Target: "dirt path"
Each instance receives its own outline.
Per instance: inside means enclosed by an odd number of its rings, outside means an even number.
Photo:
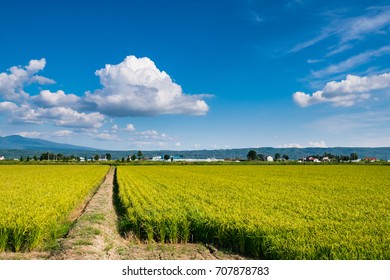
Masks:
[[[125,238],[118,233],[117,226],[117,216],[113,204],[113,184],[115,167],[111,167],[106,176],[104,181],[89,202],[66,237],[59,241],[60,247],[52,252],[5,253],[0,253],[0,259],[44,259],[67,260],[144,260],[151,259],[155,260],[162,259],[174,260],[183,259],[187,260],[192,259],[202,260],[209,259],[244,259],[237,255],[227,254],[220,252],[209,246],[205,246],[201,244],[167,244],[155,243],[147,244],[131,235]]]
[[[117,232],[116,227],[116,223],[117,217],[112,202],[112,195],[114,172],[114,167],[111,167],[103,182],[98,190],[85,208],[83,213],[78,219],[66,237],[60,241],[62,249],[51,257],[53,259],[85,259],[89,260],[104,259],[120,259],[118,252],[121,248],[126,249],[126,243]]]
[[[203,245],[199,244],[162,244],[158,243],[146,244],[133,236],[123,237],[117,232],[117,216],[113,204],[113,183],[115,167],[112,167],[106,176],[106,178],[97,192],[86,207],[84,212],[79,218],[67,236],[61,243],[62,250],[57,254],[51,257],[51,259],[76,259],[99,260],[112,259],[116,260],[127,259],[201,259],[240,259],[241,257],[234,255],[226,254],[210,249]]]

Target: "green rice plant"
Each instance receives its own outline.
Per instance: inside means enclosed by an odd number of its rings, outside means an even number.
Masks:
[[[8,229],[3,227],[0,227],[0,252],[6,251],[5,250],[8,242],[9,232],[8,234]]]

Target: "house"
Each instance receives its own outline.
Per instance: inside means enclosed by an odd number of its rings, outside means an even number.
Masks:
[[[99,159],[97,160],[100,161],[107,161],[108,160],[106,155],[100,155]]]
[[[329,157],[323,157],[322,160],[324,162],[330,162],[330,161]]]
[[[79,158],[80,162],[85,162],[85,158],[83,157],[81,157]]]
[[[374,162],[378,160],[377,159],[373,157],[369,158],[364,158],[364,161],[370,162]]]
[[[269,155],[269,156],[266,157],[266,161],[271,162],[275,161],[274,160],[274,158],[273,157]]]
[[[321,162],[318,158],[311,156],[307,159],[307,160],[311,162],[317,162],[315,163]]]
[[[0,156],[0,160],[5,160],[5,157],[4,156]]]
[[[153,156],[151,160],[154,161],[163,161],[164,160],[163,156],[154,156],[154,158]]]

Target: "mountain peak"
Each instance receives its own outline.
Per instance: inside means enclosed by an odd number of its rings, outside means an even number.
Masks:
[[[26,149],[31,150],[98,150],[93,148],[67,144],[59,143],[41,139],[35,138],[30,138],[24,137],[20,135],[8,135],[10,136],[0,137],[0,149],[5,150],[12,150],[10,149],[22,150]]]

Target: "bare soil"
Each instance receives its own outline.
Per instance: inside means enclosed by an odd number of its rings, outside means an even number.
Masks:
[[[117,217],[113,203],[113,184],[115,167],[111,167],[100,187],[83,210],[66,237],[60,240],[57,248],[50,251],[19,253],[0,253],[0,259],[37,259],[72,260],[185,260],[245,259],[242,256],[221,252],[211,246],[200,244],[193,244],[189,243],[183,244],[158,243],[154,242],[149,244],[144,241],[140,240],[130,233],[125,238],[120,235],[117,228]]]

